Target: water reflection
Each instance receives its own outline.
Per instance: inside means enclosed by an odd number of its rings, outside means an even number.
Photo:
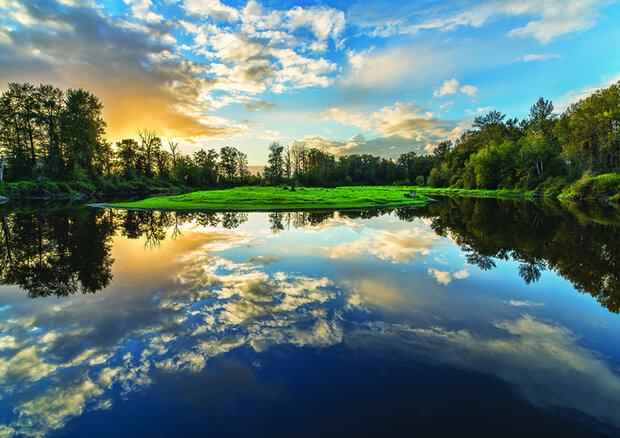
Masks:
[[[551,268],[597,298],[605,307],[617,312],[618,233],[612,226],[580,221],[562,210],[521,203],[458,199],[415,210],[327,213],[227,214],[114,211],[83,208],[37,214],[7,214],[3,231],[0,313],[0,436],[43,436],[53,431],[86,435],[75,422],[96,412],[105,412],[111,424],[126,399],[136,403],[136,394],[148,393],[171,376],[180,376],[183,392],[165,394],[173,406],[223,357],[242,365],[242,380],[236,380],[236,398],[251,392],[260,400],[248,410],[283,401],[303,411],[306,387],[286,380],[293,371],[284,369],[275,379],[267,371],[277,363],[294,364],[315,360],[301,355],[304,350],[319,351],[333,362],[324,372],[310,368],[309,374],[330,382],[333,373],[344,376],[379,359],[383,365],[422,363],[429,367],[449,366],[452,383],[441,388],[441,397],[451,398],[464,371],[499,378],[530,405],[552,413],[564,409],[572,415],[560,417],[570,431],[611,432],[619,428],[620,382],[619,322],[606,310],[582,305],[570,284],[544,271]],[[416,399],[414,390],[406,396],[415,416],[433,403]],[[498,385],[485,379],[475,393]],[[213,395],[213,380],[200,390]],[[40,299],[23,301],[23,290]],[[341,357],[353,357],[340,370]],[[357,386],[371,385],[368,375]],[[416,374],[407,372],[405,384]],[[585,427],[575,419],[586,417]]]
[[[483,270],[495,269],[497,260],[512,260],[518,262],[518,272],[526,284],[538,281],[544,270],[551,269],[570,281],[578,291],[589,293],[606,308],[615,313],[620,312],[620,226],[584,220],[555,205],[538,206],[533,203],[507,200],[501,201],[465,198],[450,198],[424,209],[403,208],[393,211],[397,218],[409,222],[422,218],[430,219],[430,227],[438,236],[449,237],[463,250],[469,263]],[[28,291],[29,297],[66,296],[77,292],[94,293],[110,284],[112,260],[110,256],[110,240],[116,233],[131,239],[142,239],[145,247],[156,247],[167,238],[180,238],[183,224],[192,223],[204,226],[236,229],[248,220],[248,214],[231,212],[213,213],[130,211],[75,208],[60,211],[35,214],[15,214],[3,216],[0,257],[3,261],[0,280],[4,284],[15,284]],[[424,253],[434,236],[428,232],[421,236],[410,236],[407,231],[397,234],[383,233],[373,241],[356,241],[351,245],[342,245],[328,249],[328,253],[337,256],[339,252],[354,252],[375,245],[375,256],[380,252],[400,262]],[[275,234],[285,230],[329,225],[335,219],[368,219],[389,214],[387,210],[365,210],[367,211],[269,213],[270,231]],[[428,271],[441,283],[449,283],[452,277],[437,268]],[[389,255],[390,245],[396,253]]]
[[[485,270],[494,268],[496,259],[517,261],[519,274],[527,284],[539,280],[542,270],[551,269],[570,281],[578,291],[589,293],[606,308],[616,314],[620,309],[620,226],[580,220],[565,210],[547,204],[541,208],[529,203],[514,201],[498,201],[451,198],[445,202],[431,206],[430,211],[433,216],[432,229],[441,236],[449,236],[463,249],[469,262]]]

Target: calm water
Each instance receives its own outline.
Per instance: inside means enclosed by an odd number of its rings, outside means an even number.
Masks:
[[[620,231],[600,216],[595,221],[554,207],[509,201],[450,199],[423,209],[357,213],[185,214],[112,211],[84,207],[25,213],[4,212],[0,243],[0,437],[9,436],[354,436],[617,436],[620,428]]]

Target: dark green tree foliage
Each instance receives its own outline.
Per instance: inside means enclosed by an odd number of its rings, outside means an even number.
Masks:
[[[589,171],[594,174],[609,173],[620,173],[620,81],[606,89],[598,90],[590,96],[570,106],[560,119],[553,132],[558,138],[562,147],[562,154],[578,172]]]
[[[96,165],[97,161],[105,159],[105,152],[103,136],[106,125],[101,116],[102,105],[98,98],[89,92],[81,89],[76,90],[68,89],[65,101],[65,105],[60,114],[60,129],[61,137],[65,145],[68,167],[76,179],[80,179],[83,171],[90,177],[102,175],[102,169]]]

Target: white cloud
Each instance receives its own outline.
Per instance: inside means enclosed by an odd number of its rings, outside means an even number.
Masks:
[[[413,34],[422,31],[435,30],[447,32],[463,26],[467,26],[479,28],[489,23],[508,17],[524,17],[528,22],[523,26],[509,30],[508,35],[512,37],[532,37],[545,44],[561,36],[585,30],[595,25],[600,15],[600,10],[612,2],[608,0],[506,0],[500,2],[492,0],[470,6],[468,5],[449,13],[444,7],[439,15],[436,9],[431,8],[421,13],[417,7],[409,12],[397,11],[397,15],[384,15],[381,20],[367,21],[363,18],[358,20],[362,27],[370,29],[373,35],[385,37],[396,34]]]
[[[447,94],[454,94],[458,91],[460,83],[454,78],[449,80],[444,81],[443,85],[439,89],[435,90],[434,95],[436,97],[441,97]]]
[[[555,100],[555,109],[560,112],[564,111],[573,103],[575,103],[582,99],[586,98],[598,90],[607,87],[620,81],[620,72],[597,85],[588,85],[579,90],[570,90]]]
[[[522,307],[527,307],[542,306],[545,304],[543,303],[535,302],[527,300],[518,300],[512,299],[508,301],[509,306]]]
[[[441,97],[445,95],[451,94],[455,94],[460,91],[462,93],[471,96],[475,95],[478,91],[477,87],[470,85],[465,85],[461,86],[458,80],[454,78],[446,80],[439,89],[434,90],[434,97]]]
[[[454,279],[464,279],[469,277],[469,272],[465,269],[452,273],[452,274],[448,271],[444,271],[434,268],[429,268],[427,271],[428,275],[432,276],[439,283],[447,286]]]
[[[524,62],[541,61],[545,61],[545,60],[561,58],[562,56],[563,55],[555,54],[550,54],[546,53],[548,54],[528,54],[518,59]]]
[[[345,28],[345,17],[343,12],[332,8],[322,7],[311,7],[306,9],[297,6],[287,11],[284,14],[286,22],[285,24],[290,30],[294,30],[300,27],[310,28],[320,42],[330,37],[336,40]]]
[[[240,14],[235,8],[223,4],[218,0],[185,0],[183,6],[188,14],[211,17],[217,20],[228,21],[234,21],[238,19]]]
[[[461,92],[470,96],[474,96],[477,93],[478,89],[477,87],[470,85],[465,85],[460,88],[460,90]]]

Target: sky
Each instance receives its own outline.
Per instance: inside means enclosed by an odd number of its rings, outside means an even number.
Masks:
[[[336,155],[367,153],[392,158],[409,151],[428,154],[442,140],[457,138],[476,116],[495,108],[511,117],[526,118],[531,105],[540,97],[553,100],[558,112],[596,89],[620,80],[620,1],[607,0],[413,1],[409,0],[293,2],[286,1],[152,0],[0,0],[0,92],[11,82],[50,83],[63,88],[85,88],[100,97],[107,126],[106,137],[110,142],[134,136],[139,128],[154,129],[162,139],[177,139],[186,153],[205,148],[233,146],[246,153],[251,165],[265,165],[270,142],[323,148]]]

